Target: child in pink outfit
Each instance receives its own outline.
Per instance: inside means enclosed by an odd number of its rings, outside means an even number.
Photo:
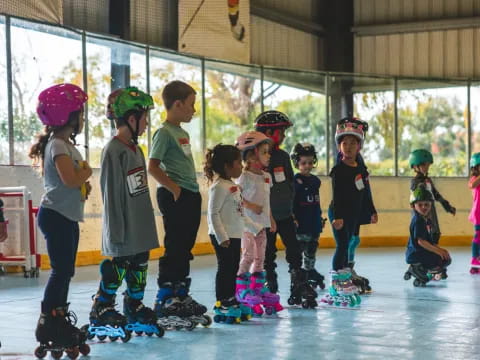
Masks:
[[[252,224],[257,224],[256,229],[251,229],[247,225],[241,239],[242,254],[237,275],[236,290],[237,300],[251,307],[256,315],[261,315],[264,311],[259,305],[263,305],[268,315],[283,309],[279,303],[279,296],[269,292],[265,285],[264,259],[267,240],[266,235],[266,228],[270,228],[270,232],[276,230],[276,225],[270,210],[270,189],[272,185],[272,180],[270,174],[262,170],[269,165],[271,140],[262,133],[250,130],[239,137],[236,145],[242,153],[242,158],[245,163],[245,168],[237,182],[242,189],[243,203],[245,210],[245,217],[249,218]]]
[[[470,162],[471,177],[468,184],[470,189],[472,190],[473,199],[473,203],[471,211],[469,215],[469,221],[473,223],[475,232],[474,236],[472,240],[472,256],[470,273],[475,274],[480,272],[480,153],[476,153],[472,155]]]

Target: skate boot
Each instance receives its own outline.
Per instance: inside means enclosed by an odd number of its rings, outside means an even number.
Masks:
[[[256,295],[250,288],[250,273],[245,273],[236,277],[236,289],[235,294],[237,301],[245,306],[250,308],[255,316],[260,316],[263,314],[263,310],[261,306],[262,298]]]
[[[444,273],[444,269],[443,269],[440,267],[436,267],[432,269],[429,269],[427,272],[427,276],[431,282],[433,280],[435,281],[439,281],[443,279]]]
[[[355,263],[351,262],[349,265],[351,272],[352,277],[351,278],[354,285],[358,288],[359,292],[360,295],[365,294],[367,294],[372,292],[372,290],[369,284],[369,280],[368,279],[357,274],[353,267]]]
[[[408,280],[413,276],[415,279],[413,283],[414,287],[425,287],[427,282],[430,280],[427,274],[427,270],[420,264],[419,263],[415,264],[411,264],[407,270],[404,275],[404,280]]]
[[[220,323],[225,322],[223,323],[229,324],[240,323],[241,321],[242,312],[240,308],[237,300],[233,297],[228,299],[220,301],[220,300],[216,302],[213,309],[215,314],[213,319],[215,323]]]
[[[480,257],[472,257],[471,261],[471,265],[470,272],[472,274],[476,274],[480,273]]]
[[[241,41],[244,39],[245,33],[245,28],[243,24],[237,23],[236,25],[232,26],[231,27],[231,31],[233,36],[237,41]]]
[[[157,293],[154,309],[158,319],[158,325],[167,330],[178,330],[185,329],[189,331],[195,329],[197,323],[189,319],[183,303],[178,297],[174,296],[174,288],[172,282],[164,282],[160,287]]]
[[[290,296],[288,299],[288,305],[299,305],[301,304],[303,308],[314,308],[318,305],[316,300],[315,300],[318,295],[308,282],[306,276],[306,271],[302,269],[290,269],[291,279]]]
[[[317,272],[317,270],[313,268],[314,269],[308,270],[307,271],[307,279],[309,283],[312,287],[313,288],[319,287],[321,290],[325,289],[324,276]]]
[[[361,299],[358,294],[358,290],[351,280],[351,273],[349,268],[336,271],[330,271],[330,284],[328,293],[320,301],[329,305],[342,306],[348,306],[353,307],[361,304]]]
[[[205,314],[207,310],[206,306],[203,305],[194,300],[189,293],[191,282],[191,278],[186,278],[185,281],[181,281],[176,284],[174,288],[174,292],[175,296],[179,298],[183,305],[189,319],[197,324],[200,324],[204,327],[209,327],[212,322],[211,316]]]
[[[56,308],[48,312],[42,312],[38,321],[37,327],[35,332],[36,338],[40,345],[36,348],[34,353],[37,358],[44,358],[49,350],[53,358],[62,358],[64,350],[70,359],[74,359],[78,357],[79,353],[83,355],[88,355],[90,351],[89,345],[84,343],[87,338],[87,334],[75,326],[77,321],[76,315],[72,312],[68,311],[68,305]]]
[[[256,295],[262,299],[262,305],[267,315],[271,315],[283,310],[282,306],[279,302],[280,296],[271,292],[266,286],[265,283],[266,283],[265,272],[257,272],[251,275],[250,282],[250,287]]]
[[[272,271],[266,271],[266,285],[270,291],[270,292],[275,294],[278,293],[278,287],[277,274],[275,270],[270,270]]]
[[[127,321],[126,330],[130,332],[134,332],[138,335],[142,335],[144,332],[147,336],[151,336],[154,334],[161,338],[164,334],[164,329],[157,324],[157,316],[153,310],[145,306],[141,300],[132,298],[126,293],[124,293],[123,311]]]
[[[115,296],[113,296],[109,299],[97,294],[94,298],[94,302],[89,316],[90,324],[81,328],[88,331],[87,339],[92,339],[96,336],[101,342],[108,336],[111,341],[116,341],[119,337],[124,342],[128,342],[131,337],[130,331],[126,330],[127,320],[124,316],[117,311],[115,307]]]

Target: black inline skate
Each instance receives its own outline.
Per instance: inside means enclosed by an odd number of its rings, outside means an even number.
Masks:
[[[142,335],[144,332],[147,336],[151,336],[154,334],[159,337],[164,336],[164,329],[157,324],[157,317],[155,312],[150,308],[145,306],[141,300],[132,298],[125,292],[124,297],[123,311],[127,321],[126,330],[130,332],[134,332],[138,335]]]
[[[191,283],[191,279],[186,277],[185,281],[181,281],[176,283],[174,289],[174,295],[179,298],[183,305],[186,315],[189,319],[197,324],[200,324],[204,327],[209,327],[212,322],[211,316],[205,314],[207,310],[206,306],[203,305],[194,300],[190,294],[189,296],[189,291]]]
[[[92,339],[96,336],[101,341],[105,340],[107,335],[111,341],[115,341],[120,338],[124,343],[129,341],[131,337],[131,332],[126,329],[127,319],[116,310],[114,301],[116,300],[114,295],[110,300],[102,299],[97,295],[95,298],[90,314],[90,324],[85,325],[81,328],[88,331],[87,339]]]
[[[310,270],[305,271],[307,272],[307,279],[312,288],[314,288],[318,287],[322,290],[325,289],[325,285],[324,280],[326,278],[315,269],[314,268]]]
[[[299,305],[301,304],[303,308],[314,308],[318,305],[316,300],[317,294],[307,281],[306,271],[302,269],[290,269],[291,279],[290,296],[287,301],[289,305]]]
[[[358,288],[360,296],[361,295],[368,294],[372,292],[372,288],[371,287],[368,279],[357,274],[353,267],[355,263],[351,262],[348,264],[351,271],[351,279],[354,285]]]
[[[189,331],[193,330],[197,325],[197,323],[189,319],[187,312],[183,303],[178,297],[174,296],[174,285],[170,282],[162,283],[157,293],[157,296],[155,301],[154,310],[158,318],[157,322],[159,326],[167,330],[178,330],[185,329]]]
[[[37,341],[41,344],[35,350],[34,354],[38,358],[44,358],[49,350],[53,359],[60,359],[65,351],[68,357],[75,360],[81,352],[82,355],[88,355],[90,351],[90,346],[84,342],[87,340],[87,334],[76,327],[77,318],[75,314],[68,310],[68,304],[64,306],[56,308],[48,312],[42,312],[39,318],[35,334]]]
[[[429,275],[428,277],[427,271],[421,264],[417,263],[418,264],[411,264],[408,268],[404,275],[404,280],[408,280],[413,276],[415,279],[413,283],[414,287],[425,287],[427,282],[431,281],[430,280]]]
[[[266,286],[270,291],[270,292],[275,294],[278,293],[278,285],[277,274],[275,270],[269,270],[271,271],[266,271]]]

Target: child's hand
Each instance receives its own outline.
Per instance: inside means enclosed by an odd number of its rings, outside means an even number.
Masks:
[[[438,255],[444,260],[448,260],[450,259],[450,255],[447,250],[442,248],[438,248]]]
[[[271,222],[270,231],[271,233],[275,233],[277,230],[277,226],[275,220],[274,221],[273,217],[271,217]]]
[[[343,219],[336,219],[332,222],[332,226],[337,230],[339,230],[343,228],[344,223]]]
[[[181,187],[176,184],[175,185],[172,190],[172,194],[175,202],[178,200],[181,194]]]
[[[86,198],[87,200],[92,190],[92,187],[89,181],[87,181],[85,182],[86,192]]]
[[[254,203],[250,203],[250,208],[255,214],[260,215],[263,211],[263,206],[262,206]]]
[[[87,161],[82,161],[81,164],[81,170],[85,171],[87,175],[87,179],[88,178],[92,175],[93,172],[91,167],[90,166]]]
[[[456,208],[452,206],[451,207],[450,212],[454,217],[456,214]]]
[[[8,237],[7,226],[7,222],[0,222],[0,243],[5,241]]]
[[[295,226],[297,229],[299,227],[299,223],[297,219],[293,219]]]
[[[221,243],[220,242],[220,246],[224,248],[228,248],[230,245],[230,240],[227,240],[225,241]]]
[[[378,213],[377,215],[376,213],[372,215],[371,218],[371,224],[376,224],[378,221]]]

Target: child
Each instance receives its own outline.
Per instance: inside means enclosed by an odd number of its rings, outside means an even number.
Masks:
[[[413,209],[412,219],[410,225],[410,236],[406,252],[406,262],[410,265],[404,276],[405,280],[409,280],[411,276],[415,276],[414,286],[425,286],[427,282],[433,278],[438,281],[441,278],[445,268],[451,263],[450,255],[447,250],[441,248],[433,241],[432,234],[432,224],[429,215],[433,205],[433,197],[430,191],[423,185],[419,185],[413,192],[411,200],[411,205]]]
[[[471,176],[468,185],[472,191],[473,203],[471,211],[469,215],[469,221],[473,223],[475,234],[472,240],[472,256],[470,273],[473,274],[479,273],[480,269],[480,153],[476,153],[472,155],[470,162],[470,168]]]
[[[181,124],[190,122],[195,112],[196,91],[189,85],[180,81],[172,81],[165,86],[162,95],[167,114],[166,120],[161,128],[154,134],[148,169],[149,173],[154,177],[159,184],[157,191],[157,197],[158,205],[162,214],[165,233],[164,245],[165,253],[159,260],[158,291],[155,303],[155,311],[159,317],[167,318],[171,316],[189,318],[184,325],[188,327],[192,326],[191,320],[208,326],[212,320],[206,315],[202,315],[208,310],[205,306],[195,301],[189,294],[191,280],[188,276],[190,272],[190,262],[193,258],[191,251],[194,246],[201,218],[201,197],[196,177],[196,173],[190,145],[189,134],[181,128]]]
[[[366,186],[368,174],[364,166],[360,166],[357,161],[357,157],[363,145],[364,139],[364,129],[365,123],[355,118],[347,117],[339,121],[336,129],[335,140],[342,157],[340,162],[333,167],[330,174],[332,181],[333,198],[329,208],[329,217],[332,224],[332,229],[336,244],[336,249],[332,263],[330,295],[334,299],[324,298],[328,303],[332,300],[337,304],[338,296],[349,295],[348,302],[352,305],[358,305],[360,300],[357,294],[358,290],[351,282],[351,270],[348,266],[348,251],[349,243],[356,227],[359,223],[365,209],[371,214],[375,213],[373,204],[367,195]],[[377,222],[376,216],[371,215],[371,224]]]
[[[238,269],[240,258],[241,237],[244,229],[244,215],[240,188],[230,179],[239,177],[242,172],[242,161],[240,152],[235,146],[218,144],[212,149],[207,151],[204,171],[209,183],[213,182],[209,190],[208,213],[208,224],[211,241],[216,253],[218,266],[215,285],[217,302],[214,307],[214,321],[230,323],[240,322],[242,314],[239,304],[235,297],[235,279]],[[252,315],[250,310],[245,316]]]
[[[103,203],[102,232],[102,255],[111,257],[100,264],[101,279],[90,314],[90,335],[102,336],[107,333],[111,337],[121,337],[124,342],[129,340],[131,331],[163,335],[163,330],[156,325],[156,316],[153,310],[145,306],[142,301],[146,284],[149,250],[159,247],[154,216],[149,193],[145,160],[142,149],[138,145],[138,137],[143,134],[148,124],[147,119],[149,110],[153,108],[153,100],[151,96],[133,87],[118,89],[109,96],[107,110],[107,118],[114,121],[117,129],[116,134],[106,145],[102,151],[100,181]],[[123,309],[124,316],[117,312],[115,305],[116,291],[121,285],[124,278],[128,287],[124,294]]]
[[[266,235],[266,227],[275,233],[276,225],[270,210],[270,190],[272,183],[270,175],[261,169],[267,167],[270,160],[270,152],[271,140],[262,133],[254,131],[248,131],[238,137],[236,145],[242,154],[242,158],[245,163],[245,169],[239,178],[237,182],[241,187],[245,209],[245,216],[252,222],[261,225],[254,229],[246,224],[241,240],[242,254],[237,274],[236,287],[236,298],[245,305],[252,307],[255,314],[261,315],[263,310],[259,305],[260,301],[268,315],[283,309],[279,302],[279,296],[269,291],[265,284],[266,280],[264,269],[265,249],[267,240]]]
[[[7,226],[8,222],[5,218],[4,216],[3,207],[4,204],[1,198],[0,200],[0,242],[4,242],[8,237]]]
[[[294,184],[294,176],[289,154],[280,148],[285,136],[285,130],[293,125],[286,115],[278,111],[272,110],[261,113],[255,120],[255,130],[263,133],[273,141],[273,148],[268,170],[272,178],[273,185],[271,191],[270,201],[272,214],[277,226],[276,231],[267,232],[267,244],[265,258],[265,265],[268,287],[272,293],[278,292],[278,286],[275,261],[277,249],[276,244],[277,232],[286,248],[286,258],[291,276],[291,280],[289,304],[300,304],[304,298],[304,307],[316,307],[315,299],[317,295],[308,283],[306,277],[306,272],[302,268],[302,251],[296,237],[296,228],[293,216]]]
[[[411,181],[410,191],[413,192],[419,184],[424,184],[427,190],[431,192],[434,201],[439,201],[447,212],[456,215],[456,208],[450,205],[450,203],[442,197],[435,187],[432,180],[428,175],[428,171],[431,164],[433,164],[433,157],[431,153],[424,149],[416,149],[409,155],[409,163],[411,168],[415,171],[416,175]],[[438,244],[441,234],[435,204],[432,202],[432,208],[429,214],[429,217],[431,221],[432,231],[432,240],[434,244]]]
[[[67,299],[70,281],[74,274],[79,238],[79,227],[78,222],[83,221],[85,198],[82,198],[81,187],[85,187],[87,197],[91,189],[87,180],[92,175],[92,170],[75,147],[75,137],[82,131],[84,123],[83,113],[87,95],[81,88],[72,84],[58,84],[43,90],[38,97],[37,113],[41,121],[45,126],[44,133],[38,135],[38,141],[31,147],[29,155],[35,165],[40,165],[44,179],[45,192],[41,200],[38,216],[38,225],[46,240],[48,253],[52,270],[45,291],[41,307],[41,313],[35,334],[41,345],[36,349],[42,353],[51,349],[49,343],[65,348],[73,348],[79,346],[79,350],[86,355],[89,351],[88,345],[84,344],[87,335],[77,328],[68,309]]]
[[[240,0],[227,0],[228,4],[229,21],[231,26],[231,31],[234,38],[238,41],[242,41],[245,36],[245,27],[239,21],[239,4]]]
[[[313,145],[308,143],[297,143],[290,155],[295,167],[299,172],[294,177],[295,191],[295,195],[293,207],[293,213],[295,217],[297,226],[297,237],[303,252],[303,258],[304,268],[307,272],[307,278],[313,287],[325,288],[324,277],[315,269],[316,253],[318,246],[318,240],[323,227],[322,212],[320,206],[320,196],[319,191],[321,182],[319,178],[311,174],[312,169],[317,166],[317,157],[315,149]]]

